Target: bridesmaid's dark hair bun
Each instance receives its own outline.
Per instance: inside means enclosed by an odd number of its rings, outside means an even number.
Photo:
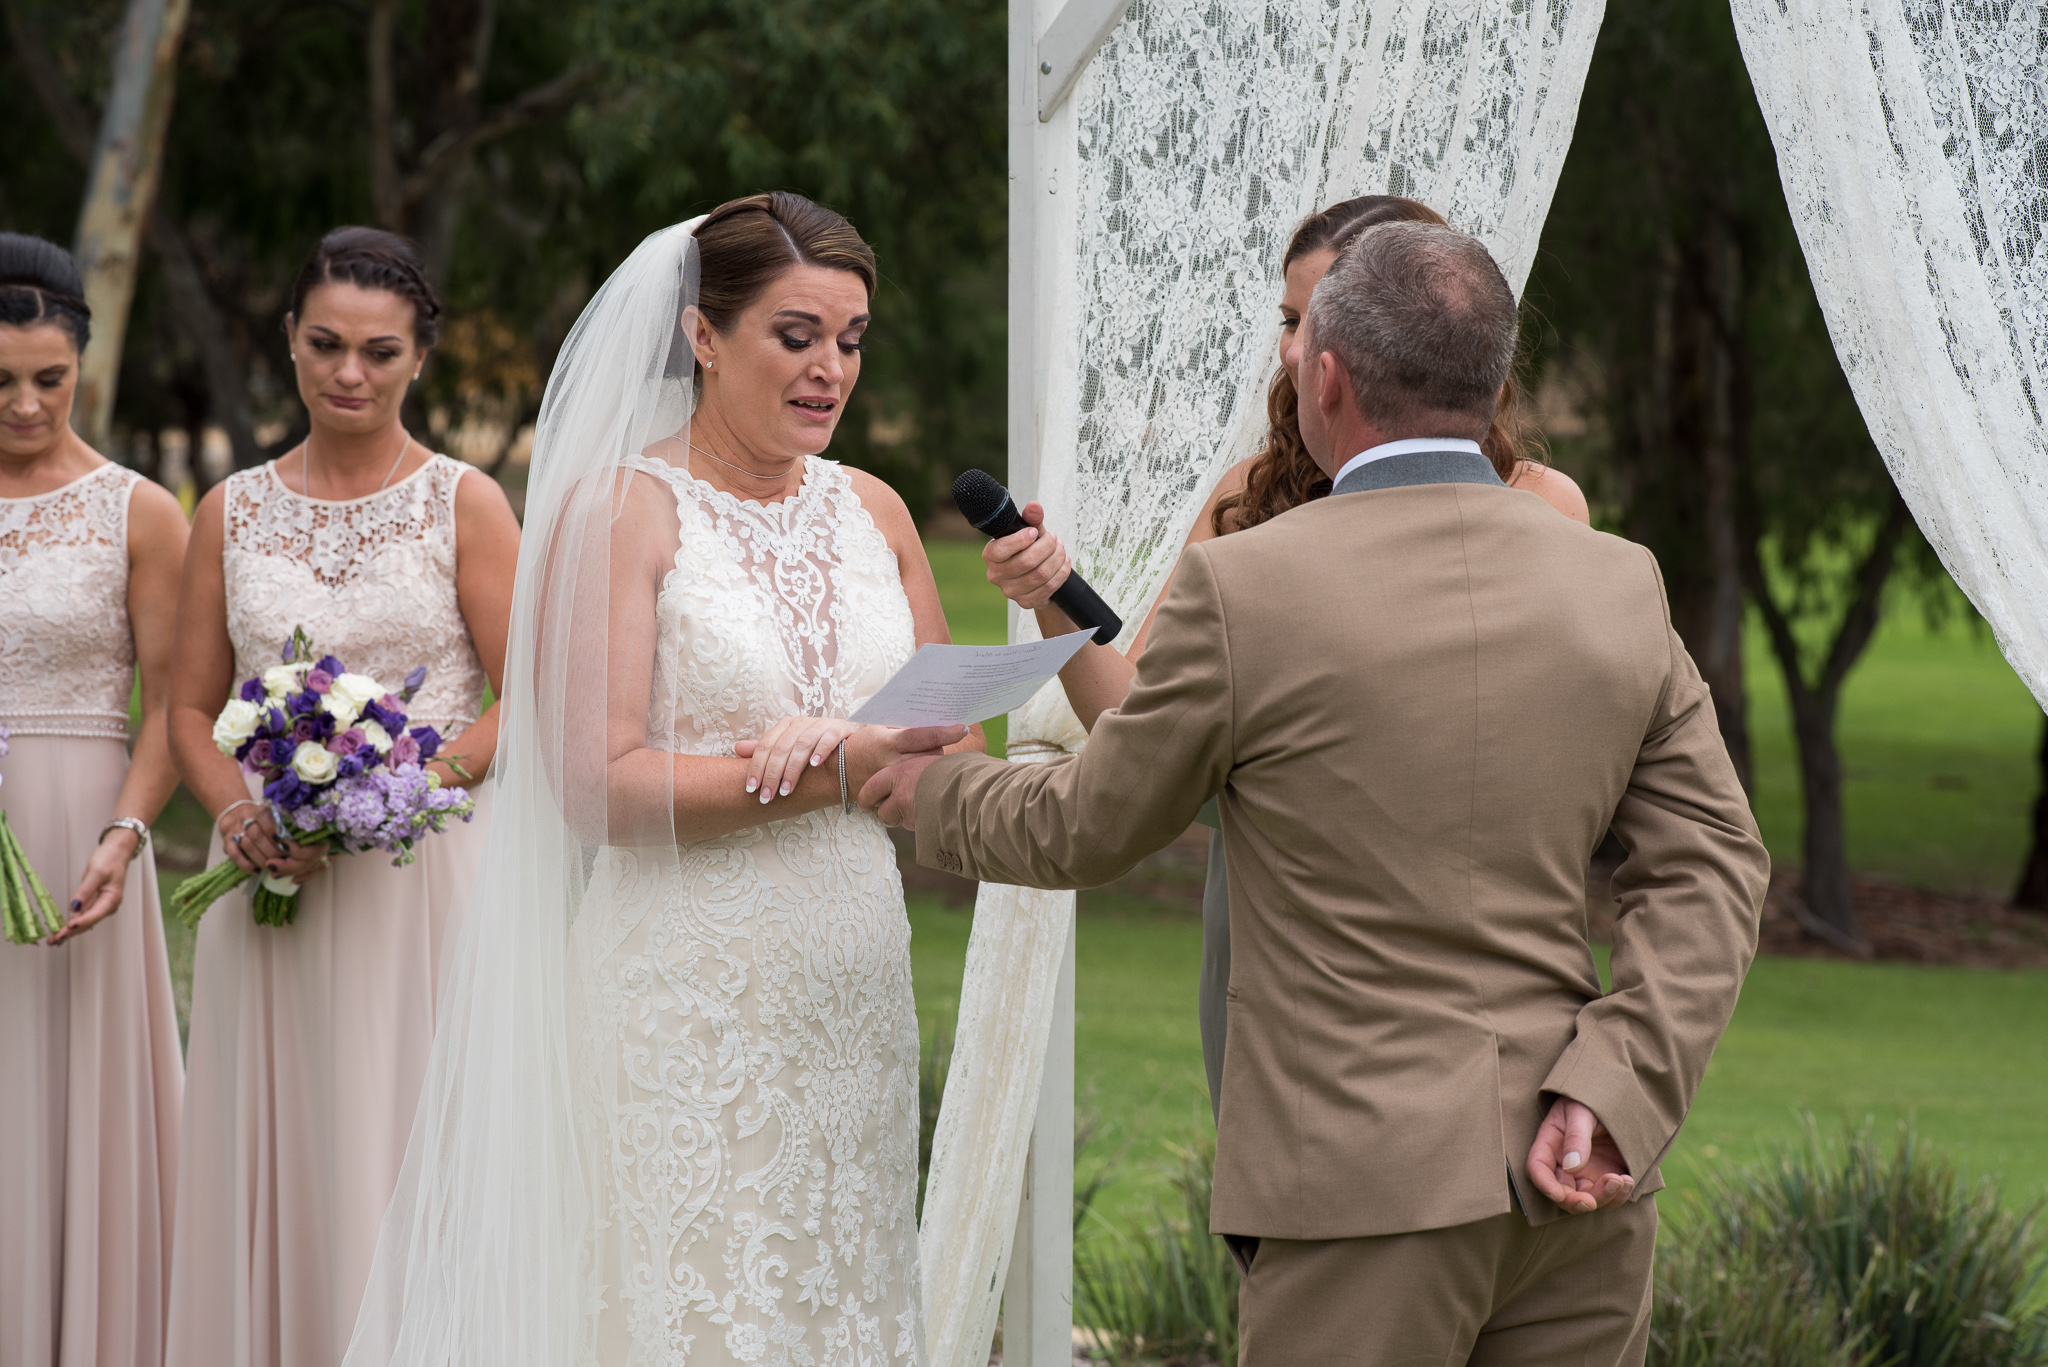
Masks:
[[[436,344],[441,305],[430,284],[414,243],[399,235],[371,227],[349,226],[332,230],[318,244],[299,273],[292,290],[290,308],[294,318],[302,312],[307,295],[324,284],[348,283],[365,289],[390,291],[414,305],[414,340],[423,351]]]
[[[55,322],[68,332],[81,352],[89,340],[90,309],[86,304],[83,278],[71,254],[61,247],[38,237],[0,232],[0,324],[26,326],[45,321]]]

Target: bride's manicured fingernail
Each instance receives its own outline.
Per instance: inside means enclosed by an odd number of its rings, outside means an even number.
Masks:
[[[760,802],[763,806],[767,804],[772,800],[773,794],[765,789],[760,793]]]
[[[750,777],[747,781],[745,787],[746,791],[750,793],[755,792],[759,785],[756,779]]]
[[[810,761],[810,765],[814,767],[818,766],[822,761],[822,757],[817,755],[813,755]]]
[[[789,795],[791,791],[791,786],[788,782],[784,782],[780,786],[778,795],[783,796]]]

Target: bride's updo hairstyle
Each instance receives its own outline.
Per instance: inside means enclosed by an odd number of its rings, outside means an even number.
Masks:
[[[38,237],[0,232],[0,324],[30,326],[44,322],[54,322],[68,333],[81,352],[90,338],[90,317],[82,276],[71,254],[61,247]]]
[[[301,316],[309,293],[323,285],[347,283],[364,289],[388,291],[410,302],[414,309],[413,340],[423,353],[435,346],[442,307],[428,279],[415,244],[400,235],[371,227],[347,226],[330,231],[313,250],[295,280],[290,298],[290,313],[295,319]]]
[[[1308,452],[1298,432],[1298,394],[1292,372],[1282,365],[1274,375],[1268,394],[1269,432],[1247,471],[1244,489],[1221,498],[1212,516],[1212,529],[1220,535],[1258,525],[1292,508],[1330,494],[1331,481]],[[1418,201],[1396,196],[1372,195],[1339,202],[1301,221],[1283,256],[1282,273],[1300,258],[1326,250],[1340,253],[1367,228],[1395,222],[1415,222],[1446,226],[1443,216]],[[1503,482],[1513,479],[1518,461],[1540,461],[1543,451],[1520,414],[1522,394],[1518,376],[1511,374],[1482,447]]]
[[[729,335],[742,312],[753,305],[777,277],[793,266],[804,265],[851,272],[860,278],[870,298],[878,280],[874,253],[847,218],[796,193],[776,191],[729,201],[708,214],[694,232],[699,256],[698,309],[717,332]]]

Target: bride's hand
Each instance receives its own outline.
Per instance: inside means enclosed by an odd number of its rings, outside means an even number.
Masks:
[[[750,760],[745,781],[745,792],[759,793],[762,804],[793,792],[805,768],[824,764],[841,742],[863,728],[842,718],[791,716],[776,723],[758,740],[741,740],[734,747],[739,758]]]
[[[982,552],[988,581],[1009,599],[1028,611],[1045,605],[1071,573],[1071,560],[1058,537],[1043,529],[1044,513],[1042,506],[1032,501],[1020,512],[1028,527],[1007,536],[990,540]]]

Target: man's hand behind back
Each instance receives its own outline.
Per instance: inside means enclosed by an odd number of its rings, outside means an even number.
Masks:
[[[1570,1214],[1587,1213],[1626,1202],[1636,1183],[1611,1136],[1589,1108],[1578,1102],[1558,1097],[1544,1119],[1530,1152],[1526,1168],[1540,1191]]]

